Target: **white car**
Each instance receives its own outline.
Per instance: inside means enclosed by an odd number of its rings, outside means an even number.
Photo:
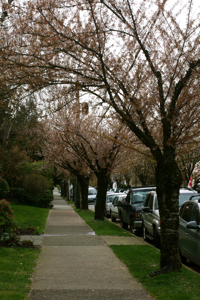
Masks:
[[[119,219],[118,204],[119,201],[124,202],[127,196],[127,194],[125,193],[121,193],[117,195],[116,195],[110,207],[110,211],[111,217],[112,222],[115,222],[117,218],[118,219]]]
[[[116,197],[117,193],[108,191],[107,194],[106,198],[105,211],[105,215],[107,218],[110,217],[110,207],[114,198]]]
[[[97,190],[93,187],[89,187],[88,190],[88,204],[92,202],[95,202],[96,200],[97,194]]]

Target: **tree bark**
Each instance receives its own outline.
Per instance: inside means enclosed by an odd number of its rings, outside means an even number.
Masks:
[[[61,183],[61,196],[65,197],[66,196],[65,185],[63,180]]]
[[[69,201],[70,201],[69,187],[69,181],[67,181],[66,184],[66,200]]]
[[[179,272],[182,266],[180,257],[179,252],[179,216],[179,191],[182,181],[181,173],[175,160],[175,155],[173,155],[173,150],[170,155],[170,149],[168,153],[164,155],[163,161],[157,162],[156,175],[157,196],[158,198],[159,208],[161,227],[161,252],[160,265],[161,269],[149,275],[152,277],[161,273],[167,273],[172,271]]]
[[[80,186],[82,199],[81,208],[84,209],[88,209],[88,192],[89,182],[89,178],[87,178],[84,176],[80,176],[78,177],[79,179]]]
[[[76,186],[76,208],[79,209],[81,208],[81,201],[80,186],[79,179],[77,179]]]
[[[104,216],[106,199],[107,190],[110,179],[110,175],[109,177],[106,173],[108,172],[104,172],[96,174],[97,178],[97,201],[95,207],[95,220],[104,220]]]

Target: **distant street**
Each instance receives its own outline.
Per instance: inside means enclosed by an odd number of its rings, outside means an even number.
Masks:
[[[92,204],[88,204],[88,208],[93,211],[95,211],[95,207],[94,203],[90,203]]]

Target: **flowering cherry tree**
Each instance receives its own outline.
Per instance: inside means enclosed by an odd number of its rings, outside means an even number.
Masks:
[[[104,104],[112,107],[125,125],[134,133],[136,141],[141,141],[151,152],[156,162],[156,181],[161,223],[161,272],[180,271],[181,263],[179,255],[178,238],[179,215],[178,200],[179,189],[182,181],[181,173],[176,161],[177,149],[199,135],[200,114],[199,97],[200,92],[199,87],[200,47],[199,36],[200,32],[199,19],[199,8],[194,1],[172,1],[140,0],[136,1],[102,0],[67,0],[28,1],[13,15],[11,32],[1,33],[4,44],[1,54],[8,68],[15,67],[15,76],[25,74],[23,79],[31,89],[35,87],[41,88],[51,85],[68,87],[68,92],[74,92],[77,88],[77,81],[80,90],[89,95],[100,105]],[[82,135],[83,145],[87,144]]]
[[[75,118],[71,110],[62,112],[54,116],[54,121],[52,121],[46,126],[46,137],[49,141],[45,151],[51,159],[57,164],[63,168],[66,168],[78,177],[80,185],[82,186],[82,181],[87,182],[84,187],[88,189],[89,178],[93,172],[97,178],[97,203],[95,207],[95,219],[102,220],[104,219],[105,204],[107,188],[110,181],[110,176],[116,162],[116,159],[120,149],[120,144],[118,143],[118,139],[122,127],[117,121],[115,126],[110,127],[110,123],[101,121],[101,117],[90,115]],[[82,195],[88,195],[84,189]]]

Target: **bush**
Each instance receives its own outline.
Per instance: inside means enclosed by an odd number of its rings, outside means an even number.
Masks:
[[[51,208],[54,206],[51,203],[51,202],[53,199],[53,193],[52,195],[51,191],[44,191],[43,194],[38,195],[34,196],[31,195],[25,191],[24,195],[24,199],[23,200],[24,204],[38,207],[47,208]]]
[[[48,189],[53,191],[54,187],[54,182],[53,178],[49,179],[48,180],[49,184],[49,188]]]
[[[23,183],[24,188],[28,191],[29,194],[33,196],[40,195],[44,192],[44,191],[49,189],[49,183],[47,179],[44,176],[36,174],[29,174],[31,175],[27,175],[24,180]]]
[[[0,199],[2,199],[6,197],[6,196],[10,191],[9,185],[8,184],[6,180],[1,178],[0,179]]]
[[[11,227],[12,229],[14,225],[13,215],[14,213],[9,202],[4,199],[3,199],[1,200],[0,201],[0,235],[4,234],[2,233],[11,231]]]
[[[45,199],[49,199],[51,202],[53,199],[53,194],[52,190],[45,190],[43,193],[43,198]]]
[[[15,199],[14,200],[19,204],[32,206],[46,208],[51,208],[54,206],[50,203],[53,199],[53,193],[51,190],[47,190],[42,193],[43,194],[32,195],[24,189],[13,189],[15,197]]]

